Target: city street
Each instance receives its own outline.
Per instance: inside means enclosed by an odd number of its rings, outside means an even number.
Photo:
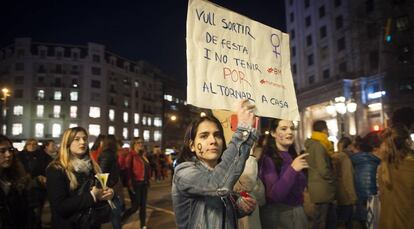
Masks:
[[[147,228],[152,229],[162,228],[163,229],[172,229],[176,228],[175,224],[174,215],[172,208],[172,204],[170,192],[171,191],[170,178],[167,179],[158,183],[152,180],[151,186],[149,190],[148,196],[147,215]],[[125,223],[122,228],[127,229],[134,229],[139,228],[140,223],[139,221],[138,212],[136,212]],[[46,228],[50,228],[50,215],[49,204],[47,203],[43,212],[43,224]],[[105,229],[111,229],[112,226],[110,223],[104,225],[100,228]],[[129,198],[127,198],[126,203],[128,208],[130,205]],[[125,189],[125,196],[128,197],[127,193]]]

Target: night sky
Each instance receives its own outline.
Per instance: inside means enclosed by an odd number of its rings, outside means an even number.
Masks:
[[[176,0],[122,1],[88,1],[46,0],[44,1],[8,1],[8,4],[2,3],[0,18],[0,48],[12,43],[16,37],[30,37],[36,42],[60,43],[64,44],[85,45],[89,42],[99,43],[105,45],[107,49],[123,57],[133,60],[145,60],[158,67],[166,74],[176,78],[181,82],[185,82],[186,78],[185,29],[188,0]],[[213,0],[212,2],[262,23],[281,30],[285,32],[284,0]]]

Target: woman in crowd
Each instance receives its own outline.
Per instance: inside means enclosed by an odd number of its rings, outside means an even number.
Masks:
[[[46,172],[47,180],[47,189],[49,201],[51,206],[52,218],[52,228],[72,229],[89,228],[100,228],[99,223],[87,222],[82,222],[83,217],[91,208],[95,209],[107,203],[107,200],[111,200],[114,195],[114,191],[110,188],[103,189],[93,184],[95,174],[102,172],[99,165],[90,158],[88,147],[88,136],[86,130],[80,127],[75,127],[66,130],[63,135],[58,158],[49,165]],[[109,214],[105,222],[111,219]]]
[[[227,149],[224,139],[223,128],[220,123],[215,117],[209,116],[201,117],[191,123],[186,132],[184,139],[184,145],[179,157],[180,164],[176,167],[173,179],[172,194],[173,206],[175,214],[177,226],[181,229],[199,228],[206,229],[230,229],[237,228],[237,218],[253,211],[256,203],[254,199],[246,197],[241,197],[233,193],[233,187],[242,172],[252,146],[256,138],[256,131],[252,127],[254,120],[254,116],[252,112],[254,106],[248,105],[247,101],[239,102],[237,108],[238,126]]]
[[[377,194],[377,181],[376,177],[378,165],[380,164],[380,158],[378,153],[380,144],[380,139],[378,131],[369,133],[361,139],[357,138],[354,144],[353,149],[354,153],[352,154],[350,158],[352,162],[354,170],[354,178],[355,188],[358,200],[357,199],[354,217],[357,221],[365,227],[367,224],[367,215],[368,213],[367,202],[370,197]]]
[[[118,148],[117,145],[117,141],[114,135],[107,135],[103,138],[102,145],[102,151],[98,158],[98,163],[103,173],[109,173],[109,177],[107,182],[107,186],[113,188],[115,191],[115,193],[118,197],[116,203],[116,209],[113,210],[112,225],[114,229],[121,229],[121,213],[122,203],[120,202],[123,198],[119,197],[122,195],[122,185],[120,179],[120,170],[117,161],[118,160],[117,155]]]
[[[303,193],[306,186],[306,178],[302,170],[309,167],[305,159],[308,154],[303,154],[298,156],[294,147],[294,137],[295,127],[292,121],[276,119],[270,121],[270,130],[271,132],[263,149],[263,153],[259,168],[259,175],[265,185],[266,205],[260,209],[262,228],[273,228],[296,229],[307,228],[308,222],[303,207]]]
[[[97,162],[99,156],[102,151],[102,146],[105,135],[101,134],[99,134],[95,140],[90,150],[90,155],[93,161]]]
[[[127,209],[122,217],[122,221],[126,221],[129,217],[139,209],[139,213],[140,223],[141,228],[146,228],[146,208],[148,191],[150,175],[150,167],[149,162],[146,156],[143,139],[138,137],[132,140],[131,145],[130,153],[126,159],[126,166],[129,176],[129,188],[131,199],[132,204],[131,208]]]
[[[408,129],[401,124],[397,124],[392,127],[385,130],[383,134],[383,142],[380,148],[380,152],[383,160],[382,161],[378,171],[381,208],[381,211],[379,221],[379,229],[398,228],[413,228],[414,222],[414,150],[410,147],[412,143]]]
[[[26,174],[22,165],[16,157],[17,149],[13,148],[12,143],[6,136],[0,134],[0,228],[5,229],[21,229],[32,228],[29,221],[26,220],[28,216],[26,195],[29,178]]]
[[[344,226],[348,229],[352,229],[352,222],[353,208],[357,198],[354,185],[354,173],[352,163],[348,156],[351,149],[352,142],[350,138],[346,137],[342,137],[338,143],[338,152],[333,155],[333,164],[335,175],[337,179],[337,212],[338,222],[339,226]]]

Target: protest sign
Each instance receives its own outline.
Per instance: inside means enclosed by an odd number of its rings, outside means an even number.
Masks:
[[[299,115],[290,66],[289,36],[287,34],[204,0],[189,0],[187,19],[187,102],[198,107],[213,109],[222,109],[231,110],[234,100],[247,99],[258,107],[254,114],[259,116],[280,118],[290,120],[299,120]]]

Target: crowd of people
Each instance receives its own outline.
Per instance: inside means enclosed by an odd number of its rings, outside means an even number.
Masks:
[[[268,127],[270,134],[260,136],[255,128],[254,106],[245,101],[237,103],[237,127],[231,139],[226,141],[223,128],[219,120],[209,115],[194,120],[186,130],[182,149],[178,156],[172,179],[172,201],[178,228],[221,228],[225,229],[272,228],[293,229],[316,228],[412,228],[414,224],[414,145],[410,135],[413,129],[413,115],[395,114],[388,128],[359,137],[343,137],[339,139],[336,152],[328,136],[329,130],[326,122],[322,120],[314,121],[312,134],[304,143],[304,149],[299,154],[295,147],[295,124],[290,120],[271,119]],[[146,209],[150,180],[155,182],[166,179],[173,164],[170,156],[165,155],[157,145],[151,151],[147,150],[142,138],[133,138],[127,148],[113,135],[99,135],[89,150],[88,133],[82,126],[66,129],[59,143],[49,140],[39,143],[35,138],[27,139],[23,150],[19,152],[7,136],[0,135],[0,228],[42,228],[42,212],[46,201],[50,202],[52,228],[99,228],[104,223],[111,223],[114,228],[119,229],[137,210],[141,228],[146,228]],[[130,208],[126,208],[124,192],[125,188],[131,201]],[[110,174],[106,182],[100,178],[105,174]],[[407,120],[400,117],[412,117]]]

